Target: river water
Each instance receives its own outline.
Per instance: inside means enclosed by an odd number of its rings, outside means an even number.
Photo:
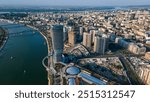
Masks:
[[[46,42],[44,38],[40,33],[36,31],[35,33],[31,32],[26,32],[20,33],[21,35],[12,36],[14,32],[19,32],[27,30],[33,30],[30,28],[26,27],[22,25],[10,25],[6,26],[2,26],[8,29],[9,35],[10,36],[7,42],[2,51],[0,51],[0,85],[44,85],[48,84],[47,75],[46,69],[42,66],[42,60],[47,54],[47,47]],[[0,22],[0,25],[4,25],[5,24],[4,22]]]

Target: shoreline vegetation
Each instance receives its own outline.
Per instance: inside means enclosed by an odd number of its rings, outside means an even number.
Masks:
[[[0,28],[0,51],[3,49],[7,41],[8,37],[8,33],[7,29],[5,29],[1,27]]]

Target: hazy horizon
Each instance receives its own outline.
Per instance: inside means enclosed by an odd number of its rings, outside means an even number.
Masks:
[[[21,5],[26,6],[128,6],[132,5],[130,6],[145,5],[150,5],[150,1],[148,0],[131,0],[133,1],[129,0],[23,0],[25,1],[17,0],[13,0],[13,3],[12,0],[0,0],[0,6],[6,5],[9,6],[23,6]]]

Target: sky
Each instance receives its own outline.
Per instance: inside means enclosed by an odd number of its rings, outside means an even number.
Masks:
[[[51,6],[119,6],[134,5],[150,5],[150,0],[0,0],[0,5],[33,5],[37,6],[36,5],[40,6],[40,5],[42,6],[46,5],[45,6],[53,5]]]

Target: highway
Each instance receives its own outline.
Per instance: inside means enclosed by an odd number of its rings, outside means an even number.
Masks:
[[[135,71],[134,69],[133,71],[133,66],[130,65],[130,64],[122,54],[118,54],[120,55],[118,56],[124,68],[125,74],[130,84],[135,85],[140,85],[141,84],[138,77],[137,76],[136,72]]]
[[[84,59],[97,58],[101,58],[114,57],[118,57],[118,54],[109,54],[105,55],[90,55],[86,57],[82,58],[78,58],[80,59]],[[145,55],[141,54],[143,55],[131,54],[127,54],[123,56],[130,57],[141,57]]]
[[[137,75],[133,67],[130,63],[126,58],[127,57],[140,57],[144,55],[129,54],[125,54],[125,55],[121,53],[117,54],[109,55],[91,55],[85,58],[81,58],[78,60],[84,59],[99,58],[103,58],[114,57],[118,57],[121,62],[123,66],[124,70],[123,72],[127,79],[131,86],[132,85],[140,85],[140,83],[141,85],[140,80]]]
[[[56,71],[53,67],[52,63],[49,62],[51,62],[53,58],[52,59],[52,55],[49,55],[45,57],[42,61],[43,66],[45,67],[47,71],[51,71],[55,76],[56,72]],[[45,60],[48,59],[48,65],[45,64]]]

